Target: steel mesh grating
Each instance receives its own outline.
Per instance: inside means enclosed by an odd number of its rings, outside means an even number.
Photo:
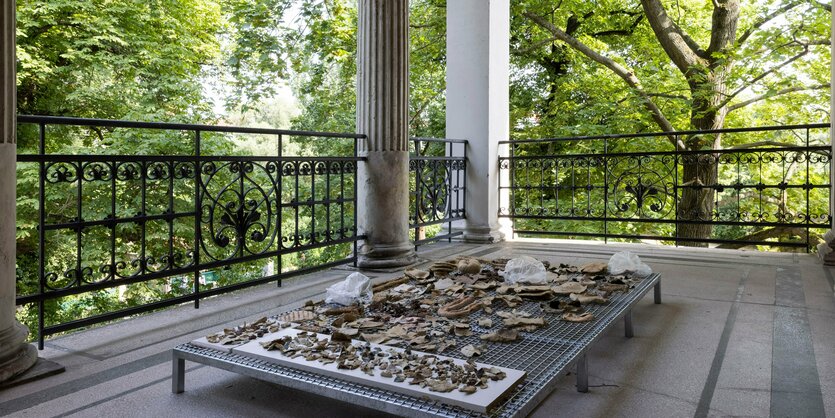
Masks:
[[[199,362],[206,360],[222,363],[234,371],[236,367],[247,368],[271,375],[337,391],[360,403],[365,400],[383,401],[396,408],[400,415],[454,417],[519,417],[528,413],[553,390],[560,376],[580,354],[618,320],[661,279],[657,273],[639,282],[629,293],[612,295],[609,304],[588,306],[587,310],[595,315],[595,321],[583,323],[572,323],[559,320],[557,315],[542,311],[538,302],[529,301],[515,308],[546,317],[549,325],[534,332],[524,332],[522,340],[512,343],[486,343],[487,349],[483,355],[477,358],[477,362],[527,371],[527,377],[510,395],[505,401],[487,415],[435,402],[395,393],[257,360],[247,357],[195,346],[187,343],[175,348],[175,353],[189,354],[188,360]],[[464,337],[455,337],[458,349],[468,344],[484,344],[476,335]],[[483,311],[471,316],[470,321],[475,324],[480,317],[491,317],[497,325],[500,318],[495,313],[487,315]],[[463,358],[459,351],[453,347],[442,354],[451,357]],[[475,331],[484,332],[489,330],[482,328]],[[495,325],[490,330],[499,328]]]

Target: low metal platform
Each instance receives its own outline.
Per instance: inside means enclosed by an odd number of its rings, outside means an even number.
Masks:
[[[525,417],[556,387],[561,374],[576,361],[577,391],[588,392],[587,349],[618,321],[623,318],[626,337],[633,337],[631,308],[653,288],[655,304],[661,303],[660,275],[654,274],[639,282],[628,294],[614,294],[607,305],[587,305],[587,311],[595,314],[595,320],[584,323],[572,323],[559,320],[557,315],[541,312],[550,325],[537,331],[522,333],[523,340],[511,343],[487,343],[487,351],[476,360],[482,363],[527,371],[527,377],[500,406],[487,415],[435,402],[394,393],[295,369],[283,367],[251,358],[200,347],[187,343],[173,348],[172,390],[176,393],[183,393],[185,383],[185,360],[192,361],[304,391],[402,416],[415,417]],[[474,336],[456,337],[457,349],[447,350],[444,355],[463,358],[458,349],[468,344],[483,344],[478,335],[487,331],[474,326]],[[515,308],[539,315],[541,310],[538,302],[529,301]],[[496,323],[501,319],[494,314],[488,315],[482,311],[470,317],[472,324],[485,315],[493,318]]]

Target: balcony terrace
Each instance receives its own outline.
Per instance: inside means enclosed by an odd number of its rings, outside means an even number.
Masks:
[[[636,253],[662,276],[663,303],[655,306],[649,296],[633,309],[635,336],[628,340],[617,325],[589,349],[589,393],[576,392],[574,376],[562,376],[556,389],[531,415],[535,417],[570,416],[829,416],[835,413],[835,330],[831,325],[835,315],[831,272],[808,254],[767,254],[730,250],[687,249],[627,244],[602,244],[532,240],[519,240],[493,245],[441,243],[420,248],[419,257],[427,262],[460,255],[494,258],[530,255],[548,261],[578,264],[607,259],[613,252],[627,249]],[[66,365],[66,373],[0,391],[0,415],[29,416],[299,416],[383,416],[380,412],[283,387],[206,366],[187,362],[186,393],[171,394],[170,347],[205,335],[220,328],[295,308],[307,300],[321,298],[325,287],[346,275],[348,270],[339,268],[288,281],[281,289],[268,284],[208,299],[198,311],[185,305],[48,340],[40,356]],[[394,277],[397,273],[371,273],[375,282]]]
[[[833,128],[828,124],[678,131],[661,124],[663,132],[552,139],[510,140],[510,1],[452,0],[447,3],[445,136],[455,139],[409,138],[409,1],[363,0],[358,1],[356,133],[342,133],[17,115],[15,96],[15,1],[4,0],[0,21],[0,416],[219,416],[383,416],[386,412],[188,361],[184,394],[172,394],[172,348],[221,329],[290,310],[323,297],[326,288],[359,268],[377,283],[401,276],[403,268],[461,256],[507,258],[528,255],[556,265],[606,261],[616,251],[631,250],[661,276],[661,305],[646,297],[580,355],[588,361],[589,393],[578,393],[573,371],[546,385],[530,416],[698,416],[835,416],[835,300],[832,270],[811,254],[815,247],[833,250]],[[36,376],[51,361],[65,368],[64,373]],[[258,152],[239,148],[241,135],[260,144]],[[757,252],[740,248],[792,248],[798,252]],[[604,239],[600,242],[538,239],[555,237]],[[144,147],[119,148],[129,140]]]

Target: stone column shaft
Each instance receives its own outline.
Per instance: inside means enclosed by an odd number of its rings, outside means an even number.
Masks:
[[[37,351],[32,345],[25,343],[28,333],[27,328],[16,321],[16,275],[15,271],[16,253],[16,84],[15,69],[16,65],[15,44],[15,0],[2,0],[2,7],[0,11],[0,383],[26,370],[34,364],[37,359]]]
[[[469,140],[466,193],[466,224],[463,239],[472,242],[491,242],[503,239],[507,231],[499,223],[498,181],[500,173],[498,166],[498,141],[509,139],[509,49],[510,23],[509,0],[452,0],[447,2],[447,97],[446,134],[448,138],[461,138]]]
[[[835,94],[831,94],[830,99],[830,133],[831,155],[835,158],[835,114]],[[835,215],[835,169],[835,159],[833,157],[830,162],[830,215]],[[835,12],[831,17],[831,47],[830,45],[831,52],[835,52]],[[835,54],[831,54],[830,85],[835,87]],[[831,228],[835,231],[835,216],[831,216]],[[831,0],[831,4],[835,11],[835,0]]]
[[[361,142],[360,155],[367,158],[366,164],[360,164],[358,191],[358,228],[368,236],[361,247],[359,265],[365,268],[384,268],[404,266],[413,263],[416,259],[413,246],[408,235],[409,177],[408,128],[409,42],[408,27],[409,7],[408,0],[358,0],[357,132],[368,135],[367,140]]]

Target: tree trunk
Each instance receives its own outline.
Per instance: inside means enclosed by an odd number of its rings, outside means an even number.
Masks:
[[[707,222],[712,220],[716,204],[714,185],[718,184],[718,157],[714,154],[683,155],[680,160],[683,167],[683,175],[679,182],[682,187],[681,196],[678,205],[678,221]],[[725,81],[727,74],[727,67],[717,67],[696,77],[691,77],[690,85],[691,95],[694,99],[691,111],[691,126],[696,130],[722,129],[727,109],[721,104],[727,90]],[[677,227],[677,238],[709,239],[712,234],[712,225],[708,223],[679,223]],[[715,134],[691,135],[686,141],[688,150],[720,149],[721,144],[721,135]],[[679,241],[678,245],[706,247],[708,243],[700,241]],[[693,78],[701,80],[697,83]]]
[[[710,238],[712,231],[712,224],[698,222],[711,221],[715,207],[714,190],[711,186],[717,183],[717,159],[712,155],[686,155],[681,157],[680,162],[683,167],[683,175],[679,182],[681,195],[678,205],[677,220],[682,221],[688,221],[692,222],[679,223],[677,227],[677,238],[693,238],[701,240]],[[678,241],[678,245],[702,247],[706,247],[708,243],[700,241],[685,241]]]

